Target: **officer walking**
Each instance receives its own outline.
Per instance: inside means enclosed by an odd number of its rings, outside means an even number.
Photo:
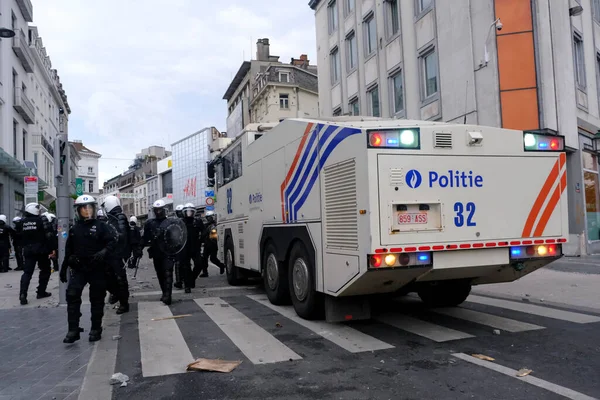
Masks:
[[[15,271],[22,271],[24,263],[23,255],[22,236],[22,224],[21,217],[18,216],[12,219],[13,225],[13,235],[12,239],[15,257],[17,264],[17,268],[15,268]]]
[[[135,268],[139,259],[141,258],[143,254],[141,248],[141,234],[140,229],[137,225],[137,219],[135,216],[131,216],[129,220],[129,241],[130,255],[128,259],[128,268]]]
[[[209,260],[220,268],[220,274],[223,274],[225,270],[225,265],[217,258],[218,248],[216,233],[216,223],[214,220],[214,211],[207,211],[205,215],[207,220],[207,224],[204,230],[203,236],[204,248],[202,259],[202,272],[199,277],[208,277],[208,264]]]
[[[118,235],[117,246],[116,251],[108,255],[107,260],[111,268],[109,272],[110,280],[109,284],[113,287],[112,293],[115,294],[120,304],[116,312],[118,314],[122,314],[129,311],[129,305],[128,301],[129,295],[127,276],[125,268],[125,261],[128,257],[129,243],[128,239],[129,233],[129,227],[128,220],[122,210],[119,198],[115,196],[111,195],[106,197],[101,206],[105,213],[108,219],[108,223],[116,230]]]
[[[200,238],[202,233],[202,228],[198,223],[195,217],[196,211],[195,206],[191,203],[186,203],[182,211],[183,221],[186,226],[187,238],[186,243],[182,251],[178,254],[181,271],[185,287],[185,293],[191,293],[191,288],[195,286],[193,281],[195,281],[191,266],[192,259],[196,260],[194,256],[195,256],[201,244]],[[195,268],[199,268],[201,265],[195,265]]]
[[[72,343],[80,339],[81,330],[79,326],[83,290],[86,284],[90,285],[89,292],[91,315],[91,328],[89,334],[89,342],[101,340],[102,328],[102,320],[104,312],[104,299],[106,295],[106,259],[109,254],[114,253],[117,247],[117,237],[115,231],[105,223],[96,219],[97,202],[92,196],[82,195],[75,200],[76,222],[70,230],[66,244],[64,260],[60,272],[60,281],[68,284],[66,292],[68,323],[68,332],[62,343]],[[70,279],[67,279],[67,270],[70,270]]]
[[[8,272],[11,268],[9,266],[9,259],[11,248],[11,236],[13,236],[13,231],[11,227],[7,223],[7,217],[4,215],[0,215],[0,273]]]
[[[162,296],[160,300],[166,305],[170,305],[172,300],[173,272],[174,260],[166,254],[160,250],[158,243],[160,233],[160,225],[166,218],[166,203],[161,199],[154,202],[152,207],[155,218],[149,220],[144,224],[142,243],[142,249],[149,246],[148,253],[153,262],[155,270],[162,292]]]
[[[40,205],[37,203],[30,203],[26,205],[24,212],[25,216],[22,220],[22,235],[24,255],[24,267],[20,285],[20,293],[19,297],[21,305],[25,305],[28,303],[27,296],[29,285],[37,264],[40,270],[37,292],[37,299],[43,299],[52,295],[46,291],[51,272],[48,245],[53,239],[53,234],[52,229],[48,220],[40,215]]]
[[[48,251],[50,255],[50,259],[52,264],[52,268],[55,272],[59,270],[57,253],[58,249],[58,242],[57,221],[56,216],[51,213],[47,212],[42,215],[47,220],[50,225],[52,229],[52,240],[48,242]]]
[[[178,289],[183,289],[182,276],[181,269],[182,269],[181,265],[184,261],[182,253],[179,253],[176,259],[174,267],[174,277],[175,277],[173,286]],[[175,213],[177,218],[183,219],[184,217],[183,213],[184,205],[180,204],[175,207]]]

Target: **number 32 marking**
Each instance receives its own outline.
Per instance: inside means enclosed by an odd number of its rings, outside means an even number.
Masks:
[[[466,225],[470,227],[472,226],[476,226],[476,222],[473,219],[476,210],[476,206],[473,202],[469,202],[465,204],[457,201],[454,205],[454,210],[456,213],[454,220],[455,226],[459,227],[463,227],[465,223],[465,219],[464,214],[466,210],[467,215],[466,221]]]

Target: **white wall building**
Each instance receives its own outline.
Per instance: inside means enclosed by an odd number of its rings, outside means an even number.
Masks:
[[[150,190],[157,195],[156,199],[163,199],[167,205],[168,211],[173,211],[173,204],[174,200],[173,189],[173,155],[157,162],[157,177],[156,186],[153,186]],[[149,211],[150,216],[151,211]]]
[[[147,201],[147,180],[144,180],[137,183],[134,187],[134,215],[140,220],[146,220],[148,212]]]
[[[99,159],[101,158],[101,154],[95,152],[84,146],[81,140],[75,140],[70,143],[77,151],[79,153],[80,159],[77,166],[78,173],[77,177],[83,179],[83,192],[97,197],[100,191],[99,176]]]

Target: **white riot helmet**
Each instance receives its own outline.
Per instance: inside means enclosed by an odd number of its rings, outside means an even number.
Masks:
[[[7,219],[6,215],[1,214],[0,217],[0,221],[6,224],[7,223]]]
[[[104,200],[104,201],[101,206],[107,211],[105,212],[110,212],[116,207],[121,206],[120,199],[117,197],[113,195],[108,195]]]
[[[52,223],[54,218],[54,215],[48,212],[46,212],[42,214],[50,223]]]
[[[137,223],[138,222],[136,217],[135,216],[131,216],[129,220],[130,224],[132,223],[136,225]]]
[[[84,194],[78,197],[75,201],[74,206],[76,210],[76,218],[83,221],[92,220],[96,219],[97,204],[96,200],[92,196]]]
[[[179,218],[183,218],[183,213],[184,205],[182,204],[180,204],[176,206],[175,209],[176,216]]]
[[[97,211],[97,218],[98,220],[107,221],[108,219],[106,215],[106,214],[102,208],[99,208]]]
[[[210,223],[214,222],[215,218],[215,212],[211,210],[212,211],[207,211],[205,212],[205,216],[208,222]]]
[[[166,218],[166,209],[165,211],[166,204],[164,200],[160,199],[153,203],[152,207],[153,213],[154,211],[155,218],[160,219]]]
[[[37,203],[28,203],[25,207],[25,212],[31,215],[38,216],[40,215],[41,206]]]
[[[195,205],[194,207],[193,203],[186,203],[183,207],[182,214],[183,212],[183,217],[192,218],[195,216],[196,212]]]
[[[17,216],[13,218],[12,222],[15,223],[19,222],[21,219],[21,217]]]

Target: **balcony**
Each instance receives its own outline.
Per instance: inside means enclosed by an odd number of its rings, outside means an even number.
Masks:
[[[54,156],[54,152],[53,147],[50,143],[43,135],[39,134],[34,134],[36,135],[32,135],[32,145],[35,146],[39,146],[45,149],[48,154],[52,159]]]
[[[24,92],[22,88],[16,87],[14,91],[14,106],[15,110],[19,113],[28,124],[35,124],[35,110],[33,105]]]
[[[34,59],[29,47],[27,39],[22,31],[18,31],[16,35],[12,38],[12,46],[13,50],[23,65],[26,72],[30,73],[34,73]]]
[[[16,0],[18,6],[26,21],[29,22],[33,22],[33,8],[31,0]]]

